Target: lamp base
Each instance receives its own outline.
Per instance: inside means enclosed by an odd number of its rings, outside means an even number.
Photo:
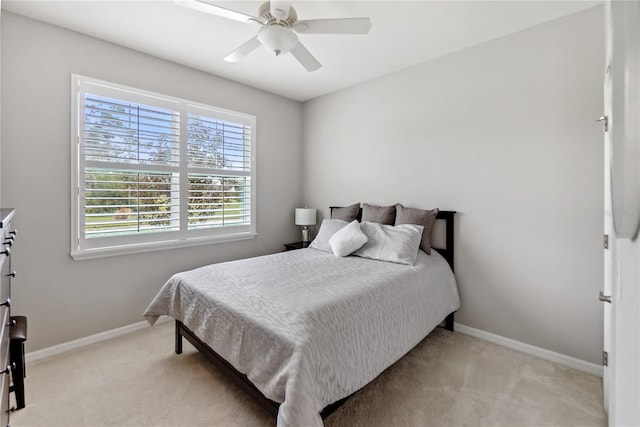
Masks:
[[[308,227],[306,226],[305,225],[302,229],[302,242],[304,243],[308,243],[310,240],[310,231]]]

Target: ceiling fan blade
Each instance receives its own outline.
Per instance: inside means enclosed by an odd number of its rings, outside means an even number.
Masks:
[[[270,12],[272,16],[279,20],[285,20],[289,17],[291,6],[291,1],[279,0],[270,0]]]
[[[216,5],[210,3],[202,0],[174,0],[178,5],[201,12],[207,13],[225,18],[247,23],[255,22],[256,18],[252,16]]]
[[[316,58],[299,42],[290,52],[306,70],[310,72],[318,70],[322,66]]]
[[[371,28],[371,23],[369,18],[346,18],[342,19],[323,19],[298,21],[293,28],[296,32],[306,34],[368,34]]]
[[[237,48],[223,59],[227,62],[238,62],[254,50],[261,46],[261,44],[256,35],[249,40]]]

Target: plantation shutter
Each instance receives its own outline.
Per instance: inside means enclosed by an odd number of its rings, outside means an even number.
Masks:
[[[188,114],[188,226],[189,230],[212,227],[249,224],[251,220],[251,128],[245,124],[224,121],[200,115]]]
[[[80,76],[72,76],[74,86],[72,136],[72,187],[77,192],[72,199],[72,257],[79,259],[164,248],[253,238],[256,234],[254,169],[255,117],[248,115]]]
[[[84,97],[84,201],[85,207],[84,212],[85,238],[136,233],[178,230],[180,198],[179,191],[179,130],[180,118],[178,112],[151,106],[118,100],[87,93]]]

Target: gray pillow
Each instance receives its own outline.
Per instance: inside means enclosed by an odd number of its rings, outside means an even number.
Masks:
[[[362,218],[362,222],[366,221],[389,225],[394,225],[395,220],[396,216],[396,206],[392,205],[390,206],[375,206],[364,203],[363,206]]]
[[[395,224],[413,224],[422,225],[424,228],[420,245],[420,249],[431,255],[431,243],[433,228],[439,209],[425,210],[404,207],[402,204],[396,204],[396,211]]]
[[[350,222],[357,219],[360,207],[360,203],[359,202],[352,205],[345,207],[331,207],[331,219],[336,219],[345,221]]]

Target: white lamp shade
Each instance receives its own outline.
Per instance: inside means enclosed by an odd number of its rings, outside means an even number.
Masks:
[[[295,208],[295,224],[305,226],[312,225],[316,225],[316,208]]]

